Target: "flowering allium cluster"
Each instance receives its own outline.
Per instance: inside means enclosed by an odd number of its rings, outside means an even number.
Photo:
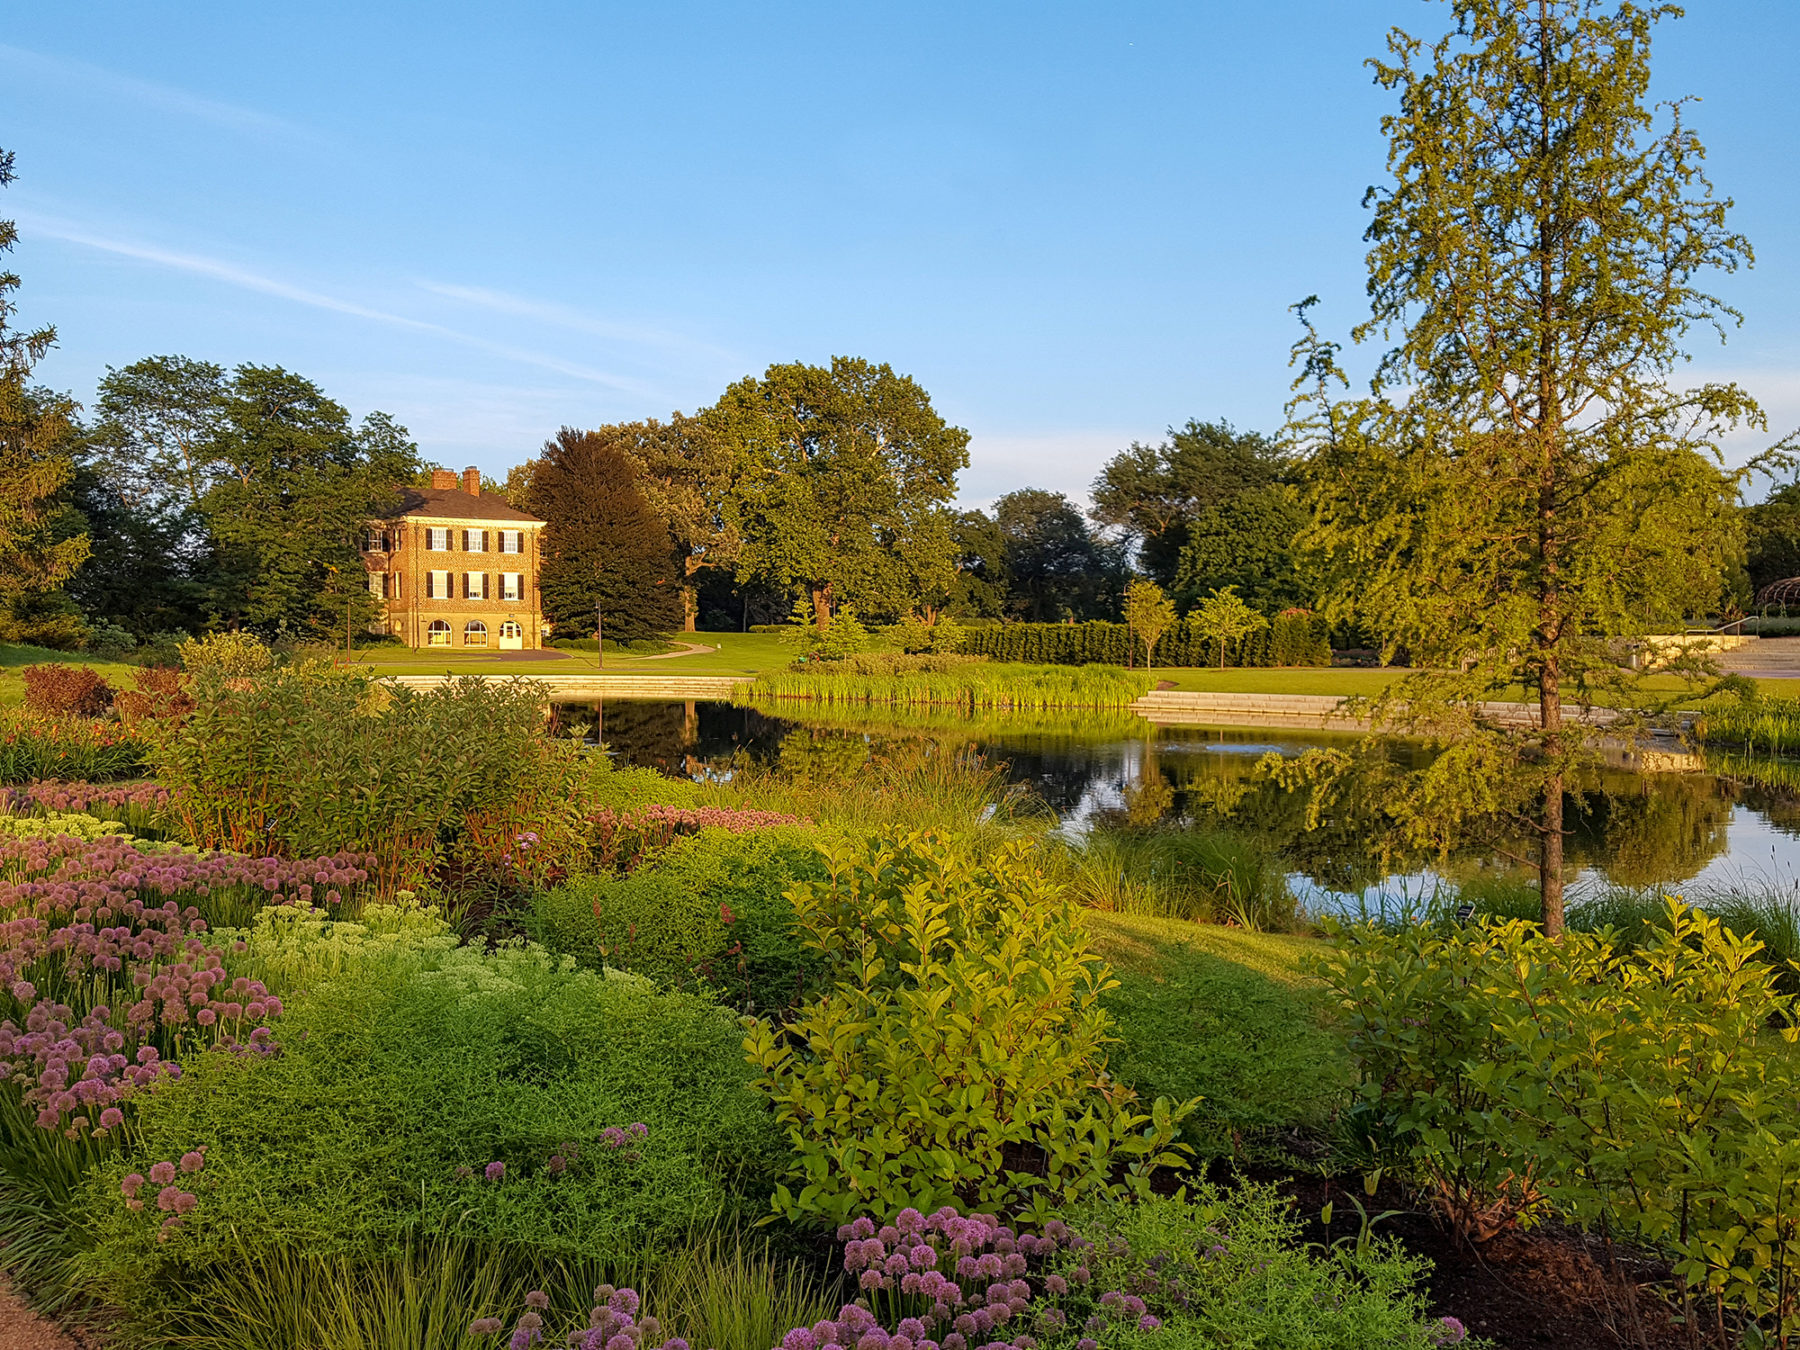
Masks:
[[[1038,1343],[1032,1331],[1051,1336],[1064,1331],[1067,1318],[1056,1302],[1091,1279],[1085,1265],[1073,1265],[1066,1274],[1041,1272],[1045,1261],[1061,1251],[1074,1261],[1090,1245],[1059,1221],[1048,1223],[1042,1235],[1020,1234],[991,1215],[962,1215],[948,1205],[928,1216],[910,1208],[879,1230],[868,1217],[839,1228],[845,1271],[855,1275],[865,1298],[884,1292],[906,1313],[892,1330],[882,1327],[863,1302],[843,1306],[836,1318],[788,1331],[776,1350],[1030,1350]],[[1141,1331],[1155,1330],[1161,1324],[1151,1317],[1138,1324]]]
[[[320,903],[333,906],[341,902],[344,890],[368,881],[369,858],[348,852],[307,860],[290,860],[225,853],[197,853],[181,848],[139,845],[110,837],[87,842],[66,837],[0,842],[0,913],[71,913],[78,919],[89,917],[79,911],[118,906],[136,897],[203,898],[216,893],[244,892],[266,903],[314,903],[316,889],[321,890]]]
[[[157,811],[168,807],[172,797],[170,790],[160,783],[102,784],[48,779],[9,788],[0,788],[0,807],[20,811],[36,808],[48,812],[95,813],[95,809]]]
[[[38,1106],[37,1124],[46,1129],[64,1128],[64,1115],[71,1116],[65,1129],[73,1138],[98,1120],[96,1132],[109,1132],[124,1120],[115,1104],[163,1076],[179,1077],[180,1065],[163,1059],[154,1045],[139,1046],[134,1057],[126,1054],[126,1036],[109,1024],[109,1009],[100,1005],[77,1022],[67,1005],[32,1000],[23,1031],[10,1018],[0,1024],[0,1080],[24,1084],[23,1102]],[[24,981],[13,986],[16,998]]]
[[[611,1126],[601,1130],[601,1137],[606,1146],[615,1150],[620,1149],[633,1142],[648,1137],[648,1126],[640,1122],[635,1122],[626,1127]]]
[[[150,1168],[148,1178],[136,1171],[124,1178],[120,1186],[128,1207],[134,1212],[143,1212],[146,1203],[139,1195],[147,1183],[159,1188],[154,1200],[156,1209],[166,1214],[158,1231],[158,1241],[165,1241],[182,1226],[182,1217],[192,1212],[198,1202],[198,1196],[176,1184],[180,1176],[197,1174],[203,1170],[205,1147],[185,1153],[177,1163],[159,1161]]]
[[[595,1306],[590,1310],[588,1326],[569,1333],[565,1342],[575,1350],[689,1350],[688,1342],[678,1337],[662,1339],[663,1330],[654,1316],[637,1317],[642,1303],[634,1290],[603,1284],[594,1290]],[[544,1325],[543,1313],[550,1300],[539,1290],[526,1295],[527,1310],[519,1319],[507,1342],[509,1350],[526,1350],[542,1341]],[[505,1330],[500,1318],[485,1317],[472,1322],[468,1334],[479,1339],[494,1336]]]

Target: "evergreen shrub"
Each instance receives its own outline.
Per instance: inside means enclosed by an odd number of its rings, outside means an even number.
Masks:
[[[960,650],[998,661],[1051,664],[1124,664],[1142,661],[1142,650],[1133,650],[1127,624],[1099,621],[1070,624],[1009,623],[993,627],[968,627],[963,634]],[[1331,654],[1325,621],[1305,610],[1288,610],[1271,619],[1269,626],[1226,648],[1226,666],[1329,666]],[[1151,664],[1157,667],[1215,667],[1220,663],[1218,643],[1206,637],[1190,617],[1177,622],[1157,641]]]

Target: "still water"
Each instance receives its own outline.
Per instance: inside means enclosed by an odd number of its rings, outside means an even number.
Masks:
[[[1288,861],[1294,892],[1313,911],[1413,908],[1443,886],[1519,873],[1519,865],[1493,846],[1455,851],[1448,857],[1378,853],[1367,821],[1329,819],[1319,829],[1307,829],[1305,800],[1258,775],[1257,764],[1267,753],[1295,756],[1312,747],[1350,744],[1354,737],[1295,731],[1156,727],[1127,713],[1045,713],[1024,715],[820,716],[811,704],[779,717],[722,703],[627,702],[559,706],[559,716],[569,732],[603,742],[619,761],[698,779],[727,777],[746,764],[825,762],[854,773],[853,761],[893,740],[926,738],[983,754],[1057,814],[1062,831],[1075,836],[1103,821],[1223,820],[1267,838]],[[1653,773],[1623,766],[1606,769],[1570,813],[1571,894],[1577,896],[1612,885],[1665,888],[1698,900],[1728,892],[1782,893],[1800,899],[1800,762],[1714,754],[1655,755]]]

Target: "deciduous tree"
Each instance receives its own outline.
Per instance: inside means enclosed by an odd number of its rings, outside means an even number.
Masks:
[[[918,382],[860,358],[834,357],[829,368],[797,364],[771,366],[760,379],[748,378],[732,386],[702,415],[735,462],[737,479],[722,516],[743,543],[736,562],[740,580],[762,579],[781,589],[806,593],[818,629],[825,630],[835,605],[849,603],[865,614],[896,616],[953,584],[955,567],[947,503],[954,492],[956,475],[967,463],[968,432],[945,423]]]
[[[1201,599],[1190,617],[1203,634],[1219,643],[1219,665],[1223,669],[1228,646],[1267,626],[1268,620],[1239,597],[1231,586],[1227,586]]]
[[[376,615],[359,549],[369,520],[397,504],[399,488],[417,472],[417,453],[404,428],[382,413],[372,413],[354,428],[347,411],[309,380],[282,369],[245,364],[236,369],[223,398],[220,428],[210,447],[218,476],[199,504],[219,553],[219,573],[213,601],[222,620],[272,634],[323,636],[366,625]]]
[[[1404,726],[1434,734],[1448,750],[1393,805],[1415,838],[1440,840],[1486,820],[1528,825],[1535,835],[1546,930],[1563,926],[1564,791],[1593,748],[1588,729],[1565,716],[1565,693],[1638,705],[1648,696],[1618,668],[1614,640],[1706,611],[1718,601],[1724,565],[1733,548],[1735,479],[1717,469],[1716,444],[1725,428],[1759,418],[1754,402],[1734,384],[1679,388],[1670,378],[1694,327],[1723,331],[1735,313],[1700,286],[1701,276],[1749,263],[1750,253],[1703,174],[1702,149],[1679,104],[1649,103],[1651,30],[1672,8],[1591,0],[1450,0],[1454,31],[1430,45],[1394,29],[1375,78],[1399,100],[1385,120],[1391,182],[1370,192],[1369,319],[1354,332],[1356,341],[1391,340],[1367,398],[1339,399],[1336,349],[1307,328],[1295,431],[1310,449],[1308,550],[1322,572],[1332,618],[1360,621],[1426,669],[1395,686],[1386,710]],[[1521,735],[1482,716],[1481,701],[1522,682],[1535,693],[1539,726]]]
[[[1153,651],[1158,640],[1176,621],[1177,617],[1174,605],[1156,583],[1141,579],[1134,579],[1126,587],[1123,607],[1125,619],[1137,641],[1144,645],[1146,669],[1151,668]]]
[[[1004,562],[1007,579],[1006,614],[1013,619],[1035,622],[1115,618],[1127,573],[1118,549],[1095,536],[1077,508],[1062,494],[1040,489],[1020,489],[998,499],[993,506],[994,520],[1005,543]]]
[[[1240,432],[1227,421],[1203,422],[1192,418],[1182,429],[1170,428],[1167,439],[1158,446],[1135,443],[1108,462],[1092,486],[1093,516],[1103,524],[1119,528],[1138,549],[1138,566],[1165,588],[1176,583],[1181,553],[1189,541],[1192,525],[1204,513],[1225,507],[1241,494],[1266,489],[1279,480],[1285,468],[1279,445],[1257,432]]]
[[[74,473],[70,453],[74,441],[73,402],[29,385],[33,368],[55,341],[55,330],[48,326],[22,331],[11,325],[16,306],[10,295],[21,284],[16,273],[0,271],[0,636],[31,636],[19,629],[20,616],[33,599],[55,590],[72,575],[89,553],[89,538],[67,506],[66,489]],[[13,153],[0,150],[0,188],[14,181]],[[11,250],[17,238],[16,225],[0,220],[0,254]]]

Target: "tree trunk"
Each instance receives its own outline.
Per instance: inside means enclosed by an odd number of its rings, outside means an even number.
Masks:
[[[1537,889],[1544,903],[1544,937],[1562,938],[1562,772],[1560,768],[1544,780],[1543,842],[1537,856]],[[1544,724],[1544,754],[1557,757],[1562,751],[1562,692],[1554,662],[1543,667],[1537,678],[1537,711]]]
[[[682,596],[684,615],[684,631],[691,633],[697,631],[697,589],[691,585],[683,585],[682,590]]]
[[[824,586],[812,588],[812,598],[816,631],[821,635],[826,632],[831,621],[831,586],[828,582]]]

